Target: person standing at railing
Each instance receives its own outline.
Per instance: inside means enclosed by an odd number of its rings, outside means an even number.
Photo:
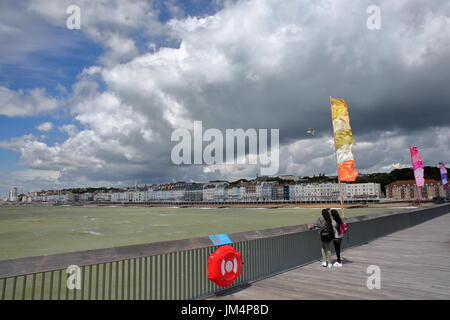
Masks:
[[[322,216],[317,219],[316,223],[312,225],[308,225],[308,228],[314,230],[319,230],[319,233],[321,244],[322,261],[321,266],[326,267],[332,268],[331,259],[331,251],[330,246],[331,242],[334,238],[334,231],[331,217],[329,209],[322,209]]]
[[[344,234],[342,231],[342,225],[344,224],[337,210],[333,209],[331,211],[333,230],[334,228],[334,237],[333,242],[337,259],[337,260],[333,265],[333,267],[342,267],[341,254],[340,256],[341,250],[341,244]]]

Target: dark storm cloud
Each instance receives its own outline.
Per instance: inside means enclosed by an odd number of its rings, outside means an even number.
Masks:
[[[178,48],[163,48],[158,51],[141,54],[125,63],[111,63],[86,69],[79,79],[78,87],[95,83],[101,84],[87,94],[75,94],[71,99],[71,113],[81,130],[60,145],[51,146],[23,140],[9,149],[21,150],[22,162],[34,168],[52,168],[61,172],[60,181],[84,182],[107,181],[128,183],[132,181],[155,182],[178,180],[204,180],[223,177],[231,179],[243,176],[255,176],[255,167],[223,167],[215,171],[206,166],[174,166],[170,158],[172,131],[179,128],[191,129],[193,120],[203,120],[204,129],[275,128],[280,130],[281,154],[280,173],[307,175],[321,173],[333,174],[335,170],[334,148],[331,135],[330,96],[344,98],[348,102],[352,127],[355,139],[354,152],[357,167],[364,171],[386,170],[409,164],[408,145],[416,144],[427,161],[450,161],[449,92],[447,88],[450,81],[450,5],[440,1],[378,1],[381,11],[381,30],[369,30],[365,24],[369,16],[366,11],[371,1],[266,1],[234,1],[212,16],[182,18],[169,21],[164,27],[165,33],[180,44]],[[311,138],[306,132],[308,128],[316,128],[317,136]]]

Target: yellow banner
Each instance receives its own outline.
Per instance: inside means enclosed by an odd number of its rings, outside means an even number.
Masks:
[[[358,173],[354,168],[354,163],[352,151],[353,139],[352,131],[351,130],[347,104],[344,99],[330,97],[331,112],[332,118],[333,132],[336,152],[336,156],[338,171],[338,176],[340,181],[355,181]]]

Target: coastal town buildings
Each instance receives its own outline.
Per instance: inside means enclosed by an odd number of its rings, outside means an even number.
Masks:
[[[203,201],[207,202],[211,202],[216,201],[216,202],[225,201],[227,197],[228,193],[227,189],[229,184],[225,182],[215,182],[213,183],[209,183],[204,185],[203,188]]]
[[[121,191],[113,192],[111,195],[111,201],[114,202],[125,202],[127,199],[127,195],[126,190]]]
[[[414,200],[418,199],[417,194],[418,189],[420,193],[420,199],[425,200],[431,200],[435,197],[446,197],[444,188],[440,182],[436,180],[430,179],[426,179],[424,187],[417,188],[414,180],[407,180],[397,181],[390,184],[386,186],[386,197],[391,199],[398,200]]]
[[[241,188],[239,187],[230,187],[230,185],[227,189],[226,201],[231,202],[241,201]]]
[[[257,201],[256,187],[257,183],[255,182],[246,182],[248,183],[244,183],[241,187],[241,201],[248,202]]]
[[[261,201],[274,200],[278,200],[278,183],[276,182],[267,182],[264,181],[257,183],[255,187],[256,200]]]
[[[186,186],[185,198],[183,199],[186,201],[199,202],[203,201],[203,184],[201,183],[187,183]]]
[[[253,202],[276,201],[321,202],[336,202],[340,200],[339,184],[330,182],[326,183],[308,183],[282,184],[278,181],[269,181],[265,179],[245,181],[232,184],[225,182],[212,182],[204,183],[179,181],[170,183],[146,185],[142,187],[135,186],[128,188],[91,189],[63,190],[53,190],[29,192],[23,195],[18,195],[18,188],[12,188],[7,198],[8,201],[20,201],[24,203],[45,202],[53,203],[100,202],[123,203],[172,202]],[[380,183],[341,183],[343,200],[348,202],[371,201],[379,201],[383,196]],[[386,186],[386,198],[401,201],[417,200],[417,191],[414,179],[407,181],[396,181]],[[436,197],[446,197],[445,190],[439,181],[426,179],[424,187],[420,188],[420,195],[422,200],[432,200]]]
[[[202,194],[203,200],[203,201],[207,202],[210,201],[214,201],[215,187],[215,185],[213,184],[207,184],[205,185],[204,185]]]

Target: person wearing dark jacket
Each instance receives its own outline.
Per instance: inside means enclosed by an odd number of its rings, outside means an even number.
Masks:
[[[319,235],[321,243],[322,263],[321,263],[323,267],[327,267],[332,268],[331,259],[331,253],[330,244],[334,237],[334,230],[332,225],[332,221],[329,209],[322,209],[322,216],[317,219],[316,223],[312,225],[308,225],[308,229],[319,230]]]
[[[344,234],[341,234],[341,226],[343,222],[337,210],[333,209],[331,211],[333,230],[334,228],[334,237],[333,242],[337,259],[337,260],[333,265],[333,267],[342,267],[341,254],[340,256],[341,250],[341,244]]]

